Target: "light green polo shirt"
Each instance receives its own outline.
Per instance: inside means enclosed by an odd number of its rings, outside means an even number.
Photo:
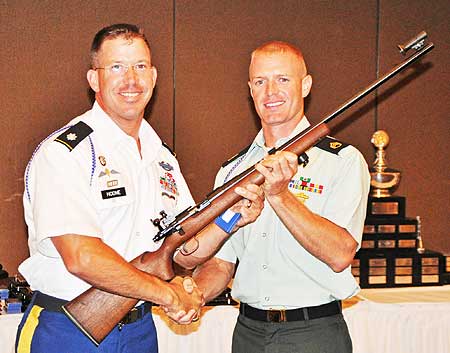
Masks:
[[[336,273],[327,265],[313,256],[302,247],[279,219],[267,201],[261,215],[255,222],[241,229],[230,237],[216,256],[224,260],[235,263],[239,260],[238,268],[233,282],[232,295],[238,300],[260,309],[283,308],[289,309],[319,305],[335,300],[343,299],[353,296],[360,288],[351,273],[350,266],[342,272]],[[309,161],[306,167],[300,167],[289,185],[290,191],[313,212],[348,230],[360,245],[367,205],[367,199],[370,183],[370,177],[367,164],[359,150],[349,145],[334,153],[313,146],[307,153]],[[216,176],[216,187],[254,165],[267,155],[268,150],[264,145],[264,138],[261,130],[246,153],[221,169]],[[305,116],[288,138],[281,139],[276,143],[277,147],[310,126]]]

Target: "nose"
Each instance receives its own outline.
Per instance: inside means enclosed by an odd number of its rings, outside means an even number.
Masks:
[[[267,94],[269,95],[273,95],[277,93],[278,91],[278,87],[276,81],[272,80],[269,80],[267,86]]]
[[[130,65],[125,73],[124,78],[128,81],[136,81],[137,74],[133,65]]]

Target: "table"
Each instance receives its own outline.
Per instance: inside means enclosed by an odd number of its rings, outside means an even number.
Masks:
[[[348,324],[354,347],[354,353],[450,353],[450,285],[441,287],[415,287],[384,289],[363,289],[358,296],[344,302],[344,316]],[[154,318],[158,333],[160,353],[176,352],[181,353],[230,353],[232,331],[238,314],[237,308],[230,306],[206,307],[199,321],[190,325],[177,325],[166,318],[159,308],[154,308]],[[21,318],[21,314],[0,315],[0,345],[2,353],[13,353],[16,328]]]

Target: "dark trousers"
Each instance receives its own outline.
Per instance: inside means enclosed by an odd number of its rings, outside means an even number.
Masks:
[[[309,320],[275,323],[258,321],[239,315],[234,331],[232,345],[232,353],[352,353],[352,344],[347,325],[342,314],[330,316]]]

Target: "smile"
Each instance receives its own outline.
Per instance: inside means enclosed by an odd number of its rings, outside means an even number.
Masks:
[[[272,102],[263,104],[268,108],[272,108],[277,107],[285,103],[284,101],[278,101],[276,102]]]
[[[123,92],[119,94],[126,97],[135,97],[139,95],[139,93]]]

